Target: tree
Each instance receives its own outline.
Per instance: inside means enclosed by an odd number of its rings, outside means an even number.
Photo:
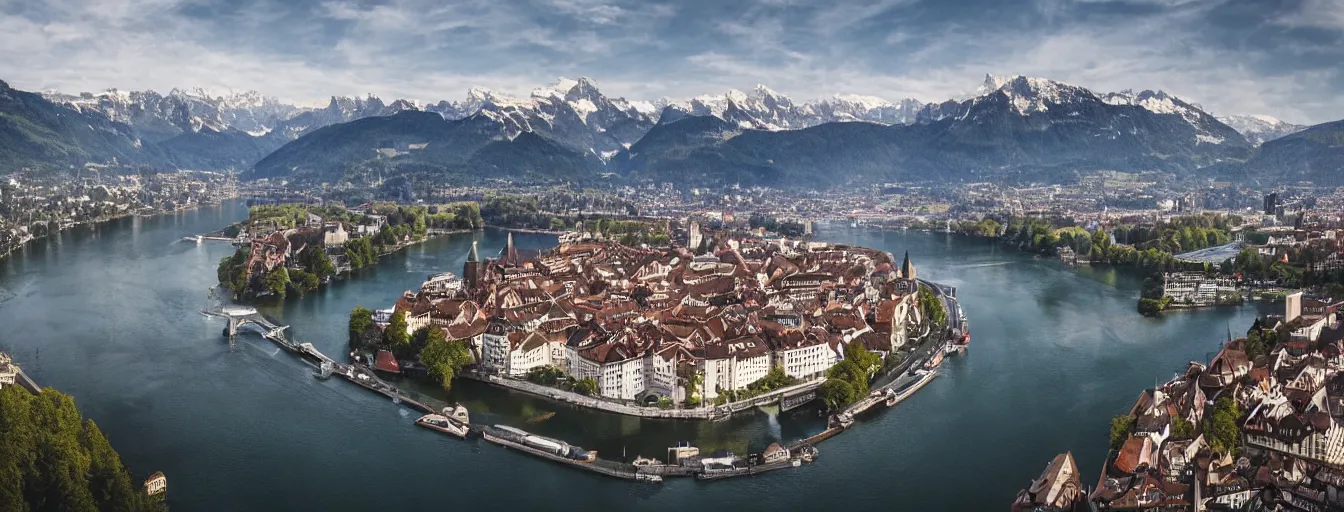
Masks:
[[[854,393],[852,386],[847,382],[841,379],[836,379],[832,378],[825,381],[819,389],[819,395],[829,409],[834,410],[840,409],[853,402],[849,399]]]
[[[1110,430],[1110,448],[1114,451],[1118,451],[1129,437],[1134,428],[1136,421],[1134,417],[1127,415],[1119,415],[1112,418]]]
[[[1204,434],[1212,449],[1217,452],[1225,454],[1234,452],[1239,445],[1239,422],[1242,416],[1242,412],[1240,408],[1232,398],[1224,396],[1218,399],[1214,406],[1212,413],[1204,423]]]
[[[1194,437],[1196,431],[1195,424],[1178,415],[1172,417],[1172,434],[1175,439],[1188,439]]]
[[[71,397],[49,388],[34,396],[16,385],[0,389],[0,510],[33,510],[124,511],[163,510],[163,504],[149,499],[133,481],[129,472],[95,423],[82,419]]]
[[[943,304],[927,286],[921,285],[919,289],[919,301],[924,317],[927,321],[931,322],[935,332],[945,327],[947,319],[946,312]]]
[[[451,390],[452,378],[464,367],[472,363],[473,359],[470,349],[464,340],[447,340],[443,330],[438,328],[431,328],[427,336],[428,341],[420,356],[420,360],[428,369],[431,376],[438,380],[444,390]]]
[[[365,346],[366,334],[373,328],[372,311],[361,306],[357,306],[351,313],[348,325],[349,345],[352,350],[357,350]]]
[[[320,279],[334,275],[336,270],[334,265],[324,249],[319,246],[309,246],[300,253],[300,262],[306,267],[309,272],[314,274]]]
[[[267,290],[280,297],[284,297],[288,286],[290,282],[288,271],[282,266],[278,266],[268,274],[264,279]]]
[[[404,311],[396,311],[389,320],[388,326],[384,329],[383,338],[384,344],[393,347],[399,347],[410,344],[409,328],[406,319],[406,315]]]
[[[593,378],[589,377],[581,379],[574,384],[574,392],[587,396],[593,396],[598,394],[599,390],[597,382]]]
[[[290,287],[302,295],[315,290],[319,287],[320,282],[315,274],[300,269],[296,269],[289,272],[290,283]]]
[[[844,350],[845,360],[850,361],[858,368],[864,372],[869,379],[881,368],[883,361],[881,356],[868,350],[861,341],[856,339],[845,346]]]

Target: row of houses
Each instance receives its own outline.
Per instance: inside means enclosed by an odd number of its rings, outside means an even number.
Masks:
[[[726,239],[713,241],[704,254],[692,254],[687,248],[647,249],[596,240],[572,240],[548,251],[529,253],[515,248],[511,238],[497,259],[482,260],[474,244],[461,276],[446,274],[432,276],[417,290],[405,292],[391,312],[404,312],[409,330],[425,327],[443,328],[450,339],[469,339],[481,371],[518,379],[547,366],[560,370],[572,379],[594,379],[603,398],[644,402],[667,398],[680,402],[695,397],[706,402],[757,383],[775,368],[800,381],[818,378],[844,357],[845,347],[857,343],[883,356],[907,344],[907,325],[919,320],[915,300],[914,267],[908,260],[898,270],[889,254],[861,248],[786,240]]]
[[[1123,442],[1109,454],[1104,471],[1090,493],[1081,492],[1071,455],[1058,459],[1014,501],[1014,510],[1273,510],[1318,511],[1344,509],[1344,368],[1344,326],[1338,313],[1341,304],[1307,298],[1290,293],[1283,314],[1260,319],[1252,329],[1254,339],[1230,339],[1208,364],[1193,362],[1167,383],[1143,391],[1128,413],[1132,426]],[[1216,423],[1216,403],[1236,404],[1234,446],[1221,446],[1225,424]]]

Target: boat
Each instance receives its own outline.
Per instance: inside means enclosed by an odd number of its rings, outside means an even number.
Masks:
[[[935,351],[932,356],[929,360],[924,363],[924,368],[929,369],[933,369],[937,368],[942,364],[944,357],[944,351]]]
[[[442,408],[442,415],[465,425],[470,425],[470,419],[468,410],[459,403],[449,407]]]
[[[664,480],[660,475],[645,473],[635,473],[635,481],[640,481],[654,483],[660,483]]]
[[[439,414],[429,414],[418,418],[415,422],[417,425],[440,432],[453,435],[461,438],[465,438],[469,432],[468,426],[453,419]]]

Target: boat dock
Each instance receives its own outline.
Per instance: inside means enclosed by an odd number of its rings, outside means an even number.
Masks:
[[[600,459],[589,462],[576,460],[561,456],[526,444],[517,435],[492,427],[486,426],[482,428],[483,438],[487,441],[505,447],[514,449],[549,460],[565,464],[576,468],[590,471],[608,476],[630,480],[636,480],[640,469],[635,465]]]

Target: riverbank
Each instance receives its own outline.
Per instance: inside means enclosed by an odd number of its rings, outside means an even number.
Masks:
[[[0,261],[6,260],[13,252],[33,242],[50,238],[55,235],[83,226],[94,226],[132,217],[152,217],[162,215],[182,213],[196,210],[202,207],[220,206],[221,202],[236,199],[237,194],[225,196],[209,203],[195,203],[170,209],[153,209],[147,212],[140,210],[129,210],[112,215],[81,221],[58,222],[56,231],[50,231],[50,221],[48,225],[49,231],[41,236],[26,235],[19,241],[0,247]]]

